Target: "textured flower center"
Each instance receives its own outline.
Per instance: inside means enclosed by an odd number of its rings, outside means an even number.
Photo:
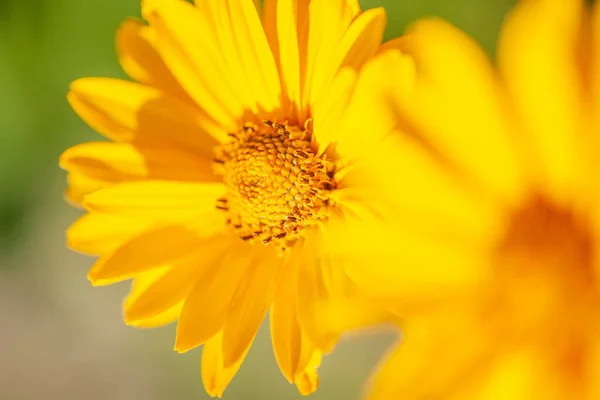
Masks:
[[[217,173],[223,176],[223,180],[229,189],[227,196],[218,200],[217,208],[228,213],[228,223],[242,240],[259,240],[267,245],[276,246],[284,250],[293,244],[302,234],[303,228],[327,217],[331,202],[329,195],[336,185],[333,178],[334,170],[334,163],[328,160],[325,154],[317,156],[310,129],[288,126],[266,121],[262,126],[247,124],[237,132],[230,134],[231,141],[219,147],[216,152],[215,164]]]

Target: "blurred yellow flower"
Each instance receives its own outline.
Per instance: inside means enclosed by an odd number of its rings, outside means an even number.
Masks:
[[[390,75],[389,83],[374,91],[370,118],[378,123],[371,133],[400,131],[405,134],[390,136],[378,154],[398,154],[394,163],[371,163],[371,181],[375,184],[393,174],[400,177],[386,195],[395,196],[396,214],[401,216],[401,224],[391,223],[350,246],[345,245],[364,229],[355,225],[335,238],[355,262],[347,265],[347,272],[360,287],[395,306],[395,311],[405,318],[403,340],[374,378],[370,400],[406,399],[600,399],[600,172],[600,6],[597,2],[594,10],[582,0],[523,0],[512,10],[503,27],[499,44],[497,69],[493,69],[482,51],[465,35],[440,19],[418,21],[405,36],[386,45],[401,51],[388,52],[369,66],[374,75]],[[389,260],[378,268],[363,267],[372,253]]]
[[[116,34],[121,66],[136,82],[104,78],[84,78],[73,83],[68,98],[76,113],[112,142],[85,143],[66,150],[59,163],[69,174],[68,199],[89,211],[68,230],[68,246],[79,251],[100,256],[88,275],[93,285],[104,285],[133,278],[133,287],[124,304],[125,322],[136,327],[154,327],[178,320],[175,349],[182,353],[203,344],[202,378],[209,395],[220,397],[242,362],[269,308],[274,351],[282,373],[305,395],[317,389],[317,370],[322,354],[331,351],[343,326],[337,326],[335,317],[345,310],[379,319],[382,313],[359,295],[328,250],[328,239],[358,216],[352,209],[369,208],[371,194],[344,177],[349,168],[362,169],[359,162],[364,143],[373,141],[362,113],[346,114],[362,66],[378,52],[387,18],[382,8],[361,11],[357,0],[265,0],[262,10],[250,0],[197,0],[194,6],[182,0],[144,0],[141,11],[148,25],[136,20],[127,20]],[[344,126],[363,126],[363,137],[346,137]],[[328,324],[318,324],[329,312]]]

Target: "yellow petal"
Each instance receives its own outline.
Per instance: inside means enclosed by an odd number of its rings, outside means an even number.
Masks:
[[[290,383],[295,383],[300,393],[307,396],[318,388],[318,378],[317,369],[321,363],[322,353],[314,344],[300,326],[298,319],[296,290],[297,284],[297,272],[301,258],[302,249],[298,246],[293,249],[286,262],[281,282],[270,312],[270,324],[273,348],[279,366],[283,374]]]
[[[131,301],[125,309],[125,320],[128,324],[135,325],[142,321],[154,318],[176,306],[181,305],[199,279],[203,279],[205,275],[210,273],[209,269],[216,267],[220,258],[229,244],[229,240],[222,237],[216,237],[198,245],[197,249],[187,257],[171,265],[169,270],[139,294],[134,301]]]
[[[215,210],[216,200],[224,195],[226,191],[225,186],[220,183],[195,183],[171,181],[148,180],[146,181],[134,181],[117,184],[90,194],[85,197],[84,206],[91,211],[115,215],[146,217],[161,220],[185,221],[194,216],[201,216]]]
[[[126,298],[123,305],[123,311],[125,315],[132,304],[152,285],[162,278],[172,267],[166,266],[138,274],[133,280],[131,290],[129,294]],[[131,321],[133,320],[126,321],[128,325],[140,328],[154,328],[163,326],[173,322],[178,318],[182,308],[183,302],[180,302],[160,313],[157,313],[152,317],[141,320]]]
[[[229,69],[225,61],[223,51],[219,47],[216,40],[219,32],[215,29],[215,23],[207,12],[202,12],[192,5],[182,0],[144,0],[142,4],[142,14],[156,33],[156,46],[164,61],[178,81],[184,84],[185,89],[201,108],[224,128],[220,141],[226,141],[226,132],[235,129],[235,119],[241,115],[245,107],[235,88],[230,82],[228,74]]]
[[[214,174],[211,167],[211,160],[207,157],[177,150],[176,149],[139,147],[124,143],[90,142],[71,147],[61,155],[59,163],[61,167],[69,172],[71,179],[73,174],[77,179],[69,180],[71,197],[80,198],[94,191],[112,184],[125,181],[145,179],[166,179],[180,181],[214,181],[218,179]],[[72,195],[77,192],[77,196]]]
[[[519,138],[527,147],[525,156],[531,161],[536,179],[546,193],[560,202],[571,202],[575,199],[585,198],[589,185],[587,173],[591,157],[588,152],[590,143],[585,125],[583,98],[581,59],[576,56],[582,42],[584,5],[582,0],[533,0],[522,2],[512,11],[502,30],[498,58],[501,72],[506,82],[512,100],[517,106],[526,136]],[[493,152],[479,150],[487,156]]]
[[[304,394],[310,393],[316,389],[316,377],[312,374],[320,364],[321,358],[321,353],[301,328],[298,319],[296,300],[297,274],[301,251],[296,247],[283,267],[284,271],[279,287],[270,312],[270,324],[273,347],[277,362],[283,374],[290,383],[296,383],[300,392]]]
[[[600,5],[597,1],[593,7],[591,22],[592,36],[589,44],[591,48],[589,51],[591,54],[584,54],[583,58],[588,60],[588,70],[589,90],[591,90],[591,124],[590,131],[593,141],[590,147],[595,150],[593,160],[592,171],[596,171],[600,170],[600,157],[598,157],[600,146],[600,135],[597,133],[600,132]],[[595,197],[592,203],[595,207],[593,211],[596,225],[600,230],[600,185],[594,184],[596,178],[592,173],[592,183],[590,186]]]
[[[534,398],[541,398],[551,400],[560,400],[572,398],[591,399],[595,397],[588,397],[582,392],[581,387],[577,382],[570,381],[565,365],[554,369],[546,352],[541,352],[533,346],[528,347],[504,354],[500,354],[490,368],[489,376],[485,376],[482,383],[479,387],[465,388],[466,396],[479,400],[502,400],[506,399],[527,400]]]
[[[336,50],[335,58],[332,67],[333,77],[341,68],[350,67],[357,70],[376,53],[382,41],[387,19],[385,10],[382,7],[370,9],[359,15],[354,19],[342,38]],[[326,85],[331,78],[325,80]]]
[[[321,253],[326,255],[328,269],[324,271],[325,281],[330,298],[317,306],[320,316],[320,323],[322,331],[341,333],[385,323],[395,322],[399,319],[387,310],[386,305],[377,301],[360,289],[347,275],[345,261],[331,252],[331,235],[335,232],[330,230],[330,224],[325,224],[321,227],[322,235]]]
[[[587,378],[588,382],[587,393],[585,398],[593,399],[600,398],[600,339],[599,341],[596,335],[591,341],[588,351],[588,373]]]
[[[306,48],[306,64],[303,83],[302,108],[307,110],[315,101],[335,74],[335,65],[337,57],[336,51],[349,26],[357,15],[357,10],[345,0],[314,0],[309,3],[309,11],[308,34]],[[303,50],[301,46],[300,50],[302,55]]]
[[[454,396],[463,381],[472,382],[477,377],[473,372],[483,370],[490,359],[491,353],[501,345],[496,346],[482,331],[478,319],[458,308],[452,308],[435,315],[421,315],[416,318],[408,320],[403,326],[402,333],[403,340],[391,349],[374,375],[370,385],[368,400],[384,400],[400,398],[415,399],[447,399],[457,400],[474,397]]]
[[[151,28],[146,25],[142,22],[134,19],[128,19],[119,27],[116,37],[117,52],[121,66],[130,77],[139,82],[155,87],[172,95],[189,104],[193,104],[193,101],[173,76],[158,53],[156,48],[154,34]]]
[[[87,213],[81,217],[68,228],[66,233],[67,239],[67,246],[72,249],[85,253],[96,255],[108,254],[133,237],[137,236],[151,226],[152,222],[147,220],[138,218],[116,217],[98,214]]]
[[[258,14],[252,4],[245,0],[224,0],[217,2],[209,2],[201,1],[197,2],[199,8],[208,14],[217,26],[216,40],[218,40],[227,64],[232,69],[228,79],[234,82],[234,85],[240,94],[245,92],[245,105],[256,113],[260,110],[268,113],[280,107],[281,86],[275,61],[260,21]]]
[[[270,252],[265,251],[263,256],[254,258],[253,264],[241,279],[234,295],[223,326],[223,349],[224,365],[229,366],[239,359],[253,340],[272,303],[280,281],[282,268],[280,258]]]
[[[95,191],[105,187],[110,184],[105,180],[95,179],[75,171],[67,174],[67,181],[68,185],[64,195],[66,200],[74,206],[81,208],[85,196]]]
[[[209,339],[222,329],[231,301],[238,286],[252,260],[252,251],[251,246],[238,240],[236,237],[232,239],[236,240],[230,245],[230,249],[220,262],[209,269],[205,275],[197,281],[186,300],[178,323],[175,350],[182,353],[200,345]]]
[[[270,326],[273,348],[277,362],[283,374],[290,383],[293,383],[296,373],[302,350],[302,332],[298,323],[296,309],[296,304],[294,292],[295,286],[295,276],[298,265],[287,263],[284,267],[284,275],[276,296],[270,311]]]
[[[308,237],[302,250],[298,272],[296,292],[299,321],[302,328],[307,334],[311,341],[324,353],[330,352],[338,341],[340,332],[331,331],[329,326],[322,323],[327,320],[325,316],[330,302],[336,301],[336,293],[342,291],[337,286],[343,283],[343,270],[331,267],[331,260],[322,251],[322,244],[318,233],[312,233]]]
[[[342,125],[339,121],[343,121],[348,108],[357,79],[357,75],[355,71],[350,68],[343,68],[336,76],[327,91],[322,95],[314,106],[312,111],[312,115],[314,119],[314,134],[319,146],[319,153],[323,153],[331,143],[343,143],[344,135],[348,133],[339,127]]]
[[[315,350],[312,354],[312,357],[305,368],[302,369],[295,377],[294,382],[298,390],[301,395],[307,396],[313,393],[317,390],[319,383],[319,377],[317,371],[317,369],[321,362],[322,357],[320,352]]]
[[[592,54],[588,55],[584,55],[584,57],[589,63],[590,68],[589,73],[591,81],[593,108],[592,112],[595,119],[595,128],[600,130],[600,5],[596,2],[593,7],[592,19],[591,23],[592,27],[591,50]],[[588,60],[588,56],[592,56]]]
[[[314,238],[318,241],[314,247],[319,261],[311,267],[311,263],[301,262],[298,273],[298,305],[299,319],[303,328],[308,335],[323,352],[328,352],[333,348],[340,334],[353,330],[391,321],[393,316],[377,302],[363,292],[347,276],[345,267],[348,260],[331,251],[331,235],[336,233],[324,224],[320,229],[320,233]],[[307,253],[310,246],[310,239],[306,248],[302,250],[304,259],[309,257]]]
[[[130,278],[138,273],[165,265],[175,264],[184,261],[197,251],[197,250],[206,240],[188,229],[178,226],[166,226],[145,232],[126,242],[113,253],[104,256],[99,259],[89,272],[88,277],[94,285],[103,285]]]
[[[307,12],[309,0],[283,0],[275,2],[267,2],[265,5],[265,23],[276,25],[270,34],[275,37],[270,41],[275,43],[273,47],[277,50],[273,53],[278,57],[279,69],[282,81],[282,85],[285,97],[288,103],[285,107],[290,110],[292,116],[298,118],[300,111],[299,111],[301,91],[301,64],[304,60],[300,52],[300,37],[307,21]],[[265,25],[265,31],[268,32],[268,25]],[[276,7],[276,11],[271,9]]]
[[[245,358],[249,347],[245,349],[243,353],[235,362],[230,365],[226,366],[223,361],[223,351],[222,353],[223,342],[222,333],[219,333],[206,342],[203,348],[201,366],[202,379],[205,389],[210,396],[221,398],[226,388],[233,378],[239,369]]]
[[[414,91],[416,69],[413,60],[399,51],[395,50],[381,53],[365,64],[358,75],[352,96],[348,97],[343,101],[350,102],[341,109],[338,104],[333,103],[332,114],[333,118],[341,112],[337,121],[330,117],[322,110],[327,108],[325,99],[332,98],[335,93],[343,74],[348,74],[348,69],[343,69],[333,82],[329,93],[314,106],[315,120],[315,131],[319,128],[318,121],[327,121],[327,135],[338,143],[336,149],[344,157],[354,160],[369,154],[376,155],[377,146],[381,146],[381,140],[402,126],[403,121],[400,119],[395,98],[403,96],[407,96]],[[393,70],[393,79],[384,80],[380,78],[389,74]],[[339,94],[346,96],[345,92]]]
[[[472,181],[500,198],[514,204],[518,203],[523,195],[524,185],[523,166],[518,158],[519,154],[515,145],[520,138],[516,136],[494,72],[484,53],[475,43],[461,32],[442,20],[431,19],[418,22],[403,39],[403,50],[414,58],[417,70],[417,79],[413,92],[389,94],[399,104],[398,114],[412,129],[422,141],[436,149]]]
[[[175,147],[182,146],[187,149],[191,148],[203,154],[210,155],[217,141],[207,134],[220,138],[226,136],[215,122],[199,110],[164,92],[152,87],[136,83],[111,78],[83,78],[72,83],[68,97],[69,102],[77,114],[87,123],[101,134],[114,141]]]
[[[138,147],[125,143],[95,142],[89,142],[74,146],[68,149],[61,155],[59,163],[62,168],[70,172],[75,171],[92,177],[109,181],[128,180],[151,177],[158,179],[172,178],[174,180],[205,180],[212,175],[210,168],[211,160],[175,149]],[[123,179],[115,179],[116,176],[123,176]]]
[[[402,312],[408,313],[411,308],[426,303],[437,300],[446,295],[459,296],[487,282],[493,272],[487,248],[480,249],[458,246],[448,240],[434,238],[400,226],[391,226],[381,222],[370,222],[353,219],[349,221],[331,222],[329,229],[330,233],[329,248],[339,262],[343,264],[346,272],[356,285],[373,297],[402,305]]]
[[[266,37],[276,61],[279,60],[279,48],[278,29],[277,25],[278,21],[277,12],[278,4],[284,1],[289,1],[293,2],[297,0],[262,0],[262,22]],[[310,0],[301,0],[305,2]]]
[[[371,151],[362,155],[339,182],[339,189],[332,193],[336,202],[352,211],[359,207],[370,207],[379,214],[372,217],[382,219],[382,223],[390,225],[399,222],[406,229],[413,229],[417,232],[462,245],[485,247],[492,245],[495,239],[503,233],[504,209],[467,184],[449,168],[441,162],[429,151],[401,132],[393,132],[378,144],[371,144]]]
[[[600,157],[598,157],[600,149],[600,108],[600,4],[596,2],[593,7],[593,11],[591,20],[592,28],[592,35],[590,43],[591,49],[589,64],[588,77],[590,81],[590,86],[592,102],[591,114],[591,123],[590,132],[592,140],[591,148],[594,149],[596,155],[593,159],[592,171],[596,171],[600,170]],[[595,230],[597,241],[597,246],[600,246],[600,185],[595,184],[597,177],[592,173],[590,188],[591,192],[594,197],[591,206],[590,219]],[[595,263],[597,273],[600,277],[600,254],[597,254]]]

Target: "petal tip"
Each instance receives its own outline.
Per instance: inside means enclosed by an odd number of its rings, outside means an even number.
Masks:
[[[176,334],[176,338],[175,343],[173,349],[176,353],[183,354],[195,348],[200,346],[202,343],[194,343],[189,341],[185,341],[181,339],[181,335],[180,334]],[[178,330],[181,323],[181,320],[178,326]]]
[[[295,383],[299,393],[304,396],[307,396],[313,393],[318,389],[319,383],[319,377],[315,370],[314,372],[310,373],[306,372],[298,375],[295,380]]]
[[[225,390],[222,388],[211,387],[213,388],[205,388],[206,391],[209,396],[213,398],[217,398],[221,399]]]
[[[87,276],[88,281],[95,287],[104,286],[102,278],[98,276],[97,272],[90,270],[90,271]]]

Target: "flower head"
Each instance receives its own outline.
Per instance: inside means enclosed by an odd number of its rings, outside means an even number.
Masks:
[[[397,187],[389,190],[389,196],[396,195],[394,214],[402,216],[402,224],[388,224],[364,243],[354,242],[352,258],[356,260],[378,251],[392,261],[377,269],[360,267],[360,263],[348,264],[348,274],[365,290],[390,302],[400,315],[405,316],[403,341],[375,378],[371,399],[534,399],[600,399],[600,262],[600,193],[597,178],[600,171],[600,11],[597,3],[594,11],[582,0],[522,0],[503,24],[496,69],[492,68],[482,51],[466,36],[443,21],[434,19],[417,22],[406,36],[387,45],[399,49],[377,60],[371,68],[397,77],[373,95],[387,99],[371,116],[384,132],[401,132],[388,138],[388,148],[398,154],[397,162],[387,164],[385,170],[372,169],[373,181],[392,174],[401,177]],[[352,227],[337,240],[348,240],[361,228]],[[397,245],[390,249],[383,238],[394,238]]]
[[[194,5],[181,0],[144,0],[141,11],[147,23],[128,19],[117,32],[117,46],[121,65],[134,82],[107,78],[84,78],[73,83],[68,98],[76,113],[111,142],[84,143],[66,150],[59,163],[69,172],[68,200],[88,210],[68,231],[68,243],[73,249],[99,256],[88,277],[97,286],[133,278],[133,287],[124,304],[125,321],[132,326],[154,327],[178,320],[175,349],[183,352],[203,344],[202,375],[207,392],[219,397],[240,366],[261,323],[269,309],[275,355],[284,375],[305,394],[315,391],[321,355],[332,349],[342,328],[336,321],[340,311],[363,313],[377,319],[383,314],[360,295],[328,250],[328,239],[358,216],[353,210],[368,208],[372,195],[344,177],[350,169],[361,170],[360,149],[373,140],[367,136],[370,122],[363,119],[361,111],[346,114],[348,104],[361,103],[352,96],[362,67],[378,52],[385,25],[385,13],[381,8],[361,12],[357,0],[265,0],[262,10],[251,0],[197,0]],[[346,127],[362,125],[364,134],[354,137],[345,136]]]

